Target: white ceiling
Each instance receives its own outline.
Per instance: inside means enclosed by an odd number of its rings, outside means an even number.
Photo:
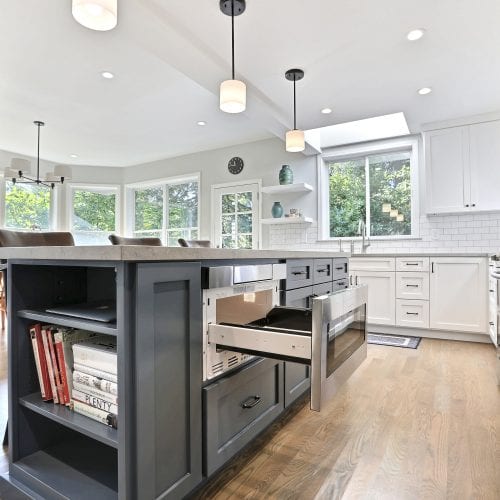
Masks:
[[[281,135],[291,124],[292,84],[284,79],[284,71],[295,66],[305,70],[305,79],[298,83],[298,127],[308,129],[403,111],[413,133],[423,123],[500,110],[500,29],[500,3],[496,0],[418,0],[363,0],[247,0],[247,11],[236,19],[236,71],[248,85],[247,110],[243,115],[228,115],[218,110],[218,84],[230,76],[230,19],[220,13],[217,0],[190,2],[178,0],[119,0],[119,26],[111,32],[94,32],[80,26],[71,18],[71,0],[57,1],[24,0],[20,2],[2,0],[0,22],[0,149],[31,155],[35,153],[35,118],[48,122],[42,133],[42,157],[56,162],[122,166]],[[411,28],[426,28],[426,37],[416,42],[407,42],[405,35]],[[114,80],[103,80],[99,73],[105,69],[117,74]],[[434,93],[419,97],[417,88],[431,86]],[[332,107],[332,115],[321,115],[320,108]],[[197,120],[207,120],[207,127],[196,126]],[[76,161],[69,158],[71,152],[80,155]]]

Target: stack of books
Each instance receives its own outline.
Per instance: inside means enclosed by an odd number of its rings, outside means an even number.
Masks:
[[[116,428],[118,404],[117,395],[117,365],[116,344],[113,338],[86,331],[39,324],[30,326],[30,335],[42,399],[67,406],[77,412]]]

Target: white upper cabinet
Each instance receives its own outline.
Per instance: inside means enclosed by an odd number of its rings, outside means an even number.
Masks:
[[[453,213],[500,210],[500,145],[500,120],[429,131],[424,134],[426,170],[427,204],[427,213]]]
[[[470,185],[468,146],[468,127],[453,127],[453,128],[427,132],[425,136],[425,145],[427,213],[447,213],[468,210],[470,203],[469,199]]]
[[[496,210],[500,208],[500,198],[499,194],[500,182],[500,121],[489,122],[476,124],[469,127],[470,147],[471,187],[471,200],[476,210]]]

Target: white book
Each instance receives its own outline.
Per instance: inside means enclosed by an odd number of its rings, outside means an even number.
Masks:
[[[106,412],[90,406],[77,400],[73,400],[72,405],[75,412],[112,427],[117,428],[117,417],[115,414]]]
[[[116,382],[113,382],[100,377],[85,373],[81,371],[75,369],[73,372],[73,382],[99,390],[105,393],[108,393],[117,396],[118,394],[118,386]]]
[[[84,403],[95,408],[111,413],[118,414],[118,407],[117,405],[98,397],[94,396],[90,394],[84,393],[73,388],[72,395],[73,399]]]
[[[112,382],[117,383],[117,374],[107,372],[79,364],[75,361],[73,365],[74,370],[79,372],[103,379],[103,380]]]
[[[116,343],[101,338],[98,340],[86,341],[79,343],[73,344],[73,358],[75,363],[115,374],[117,373],[117,354]]]
[[[117,396],[100,390],[94,387],[89,386],[78,383],[74,379],[73,384],[73,389],[80,392],[80,393],[84,393],[88,395],[91,395],[109,402],[113,404],[118,405],[118,400]]]

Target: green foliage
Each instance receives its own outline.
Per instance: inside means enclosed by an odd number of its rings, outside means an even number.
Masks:
[[[76,231],[102,231],[111,232],[115,231],[115,223],[116,195],[95,191],[75,190],[73,197],[73,229]]]
[[[156,187],[135,191],[135,231],[142,231],[161,230],[163,223],[163,189],[160,187]]]
[[[49,220],[51,192],[49,188],[33,185],[7,183],[6,184],[6,227],[20,229],[49,229]]]

